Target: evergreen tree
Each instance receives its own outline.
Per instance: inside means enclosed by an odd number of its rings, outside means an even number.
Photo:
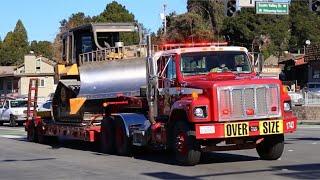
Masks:
[[[302,1],[294,0],[291,2],[290,9],[290,14],[291,28],[290,26],[291,33],[291,37],[289,43],[289,49],[294,52],[304,47],[305,45],[305,41],[310,39],[311,43],[320,43],[320,35],[319,31],[320,27],[320,17],[318,13],[312,12],[308,9],[308,1]]]
[[[115,1],[110,2],[112,3],[107,4],[105,10],[97,16],[93,17],[93,20],[96,22],[106,23],[119,22],[137,22],[134,15],[127,10],[125,6],[122,5]],[[130,45],[135,44],[139,42],[139,34],[135,32],[131,33],[120,33],[120,41],[124,41],[125,45]]]
[[[21,20],[18,20],[13,32],[8,32],[2,44],[0,60],[1,65],[15,65],[19,64],[23,62],[24,56],[28,52],[29,46],[28,41],[27,32]]]
[[[36,56],[43,56],[47,58],[52,59],[53,57],[53,47],[51,42],[47,41],[32,41],[30,45],[30,50],[34,52]]]

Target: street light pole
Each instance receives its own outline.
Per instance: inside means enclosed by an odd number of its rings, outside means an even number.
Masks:
[[[166,9],[167,5],[165,4],[163,4],[163,12],[164,18],[163,19],[164,23],[163,21],[164,27],[164,35],[166,35],[167,29],[166,13]]]

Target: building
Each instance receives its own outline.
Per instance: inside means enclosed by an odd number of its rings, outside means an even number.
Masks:
[[[40,102],[44,102],[48,98],[51,93],[54,93],[55,89],[54,78],[55,74],[54,70],[55,66],[55,62],[43,57],[37,57],[33,54],[29,54],[24,57],[24,63],[17,67],[14,73],[15,77],[19,77],[18,86],[18,91],[19,95],[23,96],[27,96],[28,95],[29,87],[29,82],[31,78],[38,78],[39,80],[38,97],[38,101]]]
[[[14,69],[17,67],[13,66],[0,66],[0,95],[1,97],[8,96],[17,96],[18,90],[18,78],[14,76]]]
[[[295,84],[301,88],[305,87],[306,86],[308,82],[312,82],[316,81],[313,77],[312,72],[313,74],[314,68],[310,63],[305,62],[305,55],[303,54],[293,54],[289,53],[287,54],[286,54],[280,58],[279,64],[282,68],[283,77],[280,79],[284,81],[284,84],[291,85],[291,84]]]

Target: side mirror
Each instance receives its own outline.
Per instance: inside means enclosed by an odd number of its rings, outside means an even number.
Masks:
[[[264,64],[263,55],[260,53],[259,52],[256,62],[257,66],[256,70],[258,75],[262,73],[263,65]]]

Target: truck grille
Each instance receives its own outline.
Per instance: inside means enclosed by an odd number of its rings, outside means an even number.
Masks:
[[[275,84],[270,84],[266,85],[244,86],[232,86],[218,87],[218,97],[219,119],[220,121],[239,120],[264,118],[279,117],[280,115],[280,97],[279,86]]]

